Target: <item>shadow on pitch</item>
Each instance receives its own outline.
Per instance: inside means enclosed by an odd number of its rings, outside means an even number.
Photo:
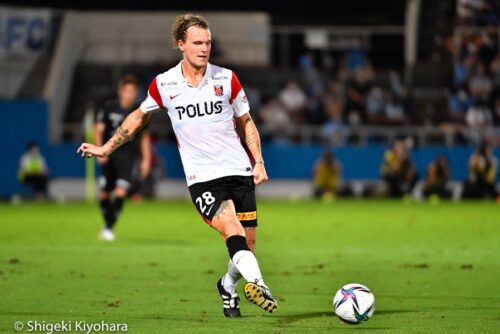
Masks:
[[[310,312],[308,313],[294,314],[286,315],[282,315],[278,316],[277,314],[272,316],[273,317],[280,318],[279,325],[287,325],[291,324],[295,322],[317,318],[326,318],[330,319],[334,321],[338,321],[339,324],[342,324],[340,320],[335,319],[333,312]],[[352,330],[389,330],[394,328],[386,327],[369,327],[364,324],[359,326],[346,325],[345,329]]]
[[[387,310],[377,310],[376,308],[375,312],[377,316],[380,315],[388,315],[406,313],[410,313],[421,312],[418,310],[405,310],[401,309]]]
[[[272,316],[280,318],[280,323],[285,324],[290,324],[296,322],[318,318],[330,318],[334,319],[334,315],[333,311],[331,312],[325,312],[312,312],[296,314],[282,315],[275,314]],[[387,315],[407,313],[418,312],[417,310],[390,309],[386,310],[376,310],[375,312],[377,316],[383,316]],[[389,328],[367,328],[366,326],[362,326],[363,329],[377,330],[378,329],[391,329]],[[360,327],[354,326],[351,328],[362,328]]]
[[[296,314],[281,315],[277,314],[272,316],[275,317],[280,318],[280,322],[284,324],[286,324],[304,320],[307,320],[315,318],[332,317],[332,313],[324,312],[310,312],[306,313]]]

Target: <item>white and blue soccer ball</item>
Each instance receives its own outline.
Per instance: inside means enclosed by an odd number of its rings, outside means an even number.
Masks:
[[[333,305],[335,313],[342,321],[351,324],[359,324],[369,319],[373,315],[375,308],[375,299],[373,294],[366,286],[356,283],[352,283],[343,286],[342,288],[338,290],[333,299]]]

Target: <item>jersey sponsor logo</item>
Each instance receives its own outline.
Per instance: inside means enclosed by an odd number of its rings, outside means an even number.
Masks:
[[[215,95],[220,97],[223,96],[223,85],[215,84],[213,85],[214,89]]]
[[[178,93],[180,94],[172,95],[169,96],[172,101],[174,99],[183,93]]]
[[[238,212],[237,215],[238,220],[243,221],[255,220],[257,218],[257,214],[256,211],[251,211],[253,212]]]
[[[223,111],[222,105],[223,101],[206,101],[202,103],[190,104],[186,106],[176,106],[175,108],[177,111],[179,116],[179,120],[183,120],[183,116],[187,115],[189,118],[200,117],[215,114],[219,114]]]

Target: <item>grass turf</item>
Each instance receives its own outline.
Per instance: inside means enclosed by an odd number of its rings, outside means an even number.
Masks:
[[[118,240],[111,244],[96,241],[101,219],[97,206],[75,203],[65,205],[28,203],[15,206],[0,203],[0,332],[13,332],[14,321],[36,321],[50,323],[63,321],[112,322],[127,323],[129,333],[342,333],[362,332],[393,333],[498,333],[500,329],[500,232],[499,205],[492,203],[467,202],[459,204],[443,202],[436,205],[381,201],[339,201],[329,204],[318,202],[263,202],[259,204],[260,227],[258,232],[257,253],[265,279],[280,303],[276,314],[267,314],[243,299],[241,307],[244,317],[240,319],[224,319],[215,283],[225,271],[228,257],[225,245],[217,234],[205,225],[189,202],[128,203],[116,231]],[[375,294],[377,308],[373,318],[359,326],[345,325],[333,316],[331,298],[342,284],[357,282],[367,285]]]

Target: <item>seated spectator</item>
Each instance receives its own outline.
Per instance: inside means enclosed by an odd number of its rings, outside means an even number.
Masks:
[[[411,193],[418,179],[417,173],[414,165],[411,159],[410,153],[404,142],[400,140],[398,140],[394,143],[392,148],[385,152],[382,164],[381,171],[382,176],[388,188],[388,195],[391,197],[400,197]]]
[[[287,112],[283,107],[281,103],[275,99],[271,99],[264,104],[260,112],[260,116],[262,121],[263,126],[262,130],[264,138],[269,138],[276,142],[288,142],[288,136],[290,131],[293,131],[294,127],[295,127],[290,116]]]
[[[479,65],[475,74],[470,78],[469,82],[469,86],[471,93],[472,98],[476,101],[482,103],[488,103],[493,87],[492,81],[487,75],[485,69],[483,65]]]
[[[336,161],[334,156],[330,150],[326,150],[323,154],[319,161],[315,164],[314,169],[314,197],[319,198],[325,196],[330,196],[334,197],[338,194],[341,179],[342,169],[340,163]]]
[[[493,119],[491,111],[488,106],[484,104],[474,103],[469,109],[466,114],[466,118],[465,118],[467,126],[471,128],[480,130],[493,125]]]
[[[279,94],[279,99],[281,103],[287,112],[294,121],[298,124],[304,123],[305,117],[305,110],[307,106],[307,95],[296,82],[291,81],[287,83],[283,90]]]
[[[387,124],[393,125],[397,125],[408,124],[409,120],[405,113],[404,108],[402,104],[395,96],[391,91],[387,91],[386,93],[385,116],[387,120]]]
[[[465,116],[467,112],[472,105],[472,99],[468,93],[465,89],[459,89],[457,92],[451,95],[448,100],[448,111],[446,119],[446,123],[463,124],[465,121]]]
[[[491,149],[486,142],[482,142],[477,149],[471,156],[469,160],[469,176],[465,183],[463,197],[466,198],[495,198],[497,194],[495,187],[495,182],[498,165],[498,161],[491,151]]]
[[[360,68],[364,68],[367,64],[367,59],[366,52],[362,48],[362,42],[360,38],[353,38],[351,41],[352,48],[347,52],[345,56],[348,69],[352,71]]]
[[[322,92],[324,84],[322,76],[320,71],[316,67],[314,63],[314,58],[312,54],[306,53],[301,56],[299,60],[299,67],[302,78],[302,84],[306,87],[307,93],[311,96],[316,96]]]
[[[448,185],[450,178],[450,174],[449,163],[447,157],[443,155],[440,155],[433,161],[429,164],[427,168],[423,193],[425,197],[429,197],[435,195],[444,198],[451,198],[451,192]]]
[[[367,119],[369,123],[375,125],[379,124],[383,124],[386,122],[385,113],[385,96],[384,92],[380,86],[374,85],[370,90],[367,96]]]
[[[404,84],[402,81],[400,74],[397,70],[391,70],[389,73],[389,85],[391,92],[395,95],[397,99],[402,101],[403,100],[407,97],[407,92]]]
[[[354,125],[363,124],[366,120],[366,101],[368,93],[370,90],[372,85],[368,69],[364,68],[357,68],[354,73],[354,79],[347,84],[347,99],[345,108],[347,123]]]
[[[47,188],[49,171],[45,160],[40,151],[38,144],[34,142],[28,144],[25,152],[21,157],[18,172],[18,177],[21,183],[32,188],[36,198],[42,198],[47,196]]]
[[[330,145],[340,145],[345,143],[349,131],[343,122],[342,115],[343,106],[341,97],[338,91],[338,85],[333,81],[328,84],[327,89],[321,94],[320,99],[322,109],[326,115],[327,119],[321,130],[321,136],[324,142]]]

